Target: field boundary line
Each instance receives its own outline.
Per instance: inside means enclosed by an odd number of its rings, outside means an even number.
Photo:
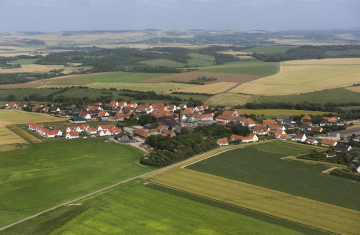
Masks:
[[[208,197],[200,195],[186,191],[180,189],[174,188],[170,186],[164,185],[156,182],[150,181],[148,183],[157,185],[177,191],[192,195],[209,200],[224,204],[236,207],[250,211],[268,216],[274,218],[278,219],[303,226],[304,227],[306,227],[314,229],[319,231],[326,232],[332,234],[338,234],[333,232],[321,229],[318,228],[293,221],[282,218],[269,214],[259,211],[254,210],[252,209],[237,205],[222,201]]]
[[[332,168],[322,171],[322,173],[326,173],[333,170],[337,168],[340,168],[338,167],[332,167]]]

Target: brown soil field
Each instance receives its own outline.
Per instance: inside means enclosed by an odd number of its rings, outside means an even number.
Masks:
[[[103,73],[91,73],[93,74],[89,74],[73,75],[67,76],[41,80],[33,81],[26,83],[12,84],[0,85],[0,89],[17,89],[22,88],[20,89],[29,88],[36,88],[47,85],[66,85],[73,86],[86,85],[94,83],[95,82],[87,81],[71,81],[70,79],[85,77],[94,76],[101,74],[105,74]]]
[[[360,86],[354,86],[350,87],[348,87],[345,89],[355,92],[360,92]]]
[[[148,79],[146,80],[138,81],[138,83],[162,83],[175,81],[182,82],[186,82],[190,80],[197,79],[197,78],[202,76],[206,76],[210,77],[213,76],[217,78],[217,80],[215,81],[206,82],[205,84],[217,83],[222,82],[228,82],[243,83],[255,80],[259,78],[262,78],[262,76],[255,75],[239,74],[215,73],[207,72],[190,72],[188,73],[179,73],[160,77]]]

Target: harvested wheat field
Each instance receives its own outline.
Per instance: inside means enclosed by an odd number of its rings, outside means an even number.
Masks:
[[[202,85],[194,87],[187,88],[176,90],[176,92],[193,93],[200,93],[215,94],[227,91],[228,90],[237,85],[237,83],[231,82],[217,82],[219,83],[214,83],[206,85]]]
[[[65,67],[62,65],[44,65],[34,64],[30,64],[28,65],[22,65],[22,67],[21,68],[7,69],[0,69],[0,73],[14,73],[33,72],[37,72],[41,73],[48,72],[51,70],[58,69],[62,69]]]
[[[241,74],[214,73],[208,72],[190,72],[188,73],[178,73],[170,75],[139,81],[139,83],[160,83],[176,81],[181,82],[186,82],[191,80],[196,79],[199,77],[204,76],[210,77],[213,76],[217,78],[217,80],[215,81],[206,82],[205,84],[217,83],[222,82],[229,82],[242,83],[258,79],[264,76],[255,75]]]
[[[16,144],[23,143],[27,143],[26,140],[25,140],[18,135],[11,131],[7,128],[3,126],[1,127],[0,125],[0,146],[3,145]]]
[[[242,84],[231,91],[233,93],[239,93],[259,95],[284,95],[297,94],[341,87],[346,87],[356,83],[360,82],[360,58],[346,58],[342,59],[303,60],[291,61],[282,62],[280,70],[278,74]]]
[[[218,106],[233,107],[240,104],[241,105],[242,105],[249,102],[254,102],[254,96],[250,95],[237,94],[231,93],[223,93],[221,94],[220,94],[213,96],[207,101],[205,103],[211,106]]]
[[[360,86],[354,86],[346,88],[348,90],[355,92],[360,92]],[[360,81],[360,76],[359,78],[359,83]]]

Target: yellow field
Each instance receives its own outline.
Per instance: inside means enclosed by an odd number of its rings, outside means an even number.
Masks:
[[[252,102],[254,98],[253,96],[249,95],[238,94],[230,93],[221,93],[223,94],[219,94],[212,97],[207,101],[205,103],[212,106],[220,106],[233,107],[239,104],[242,105],[248,102]]]
[[[229,92],[261,95],[284,95],[297,94],[341,87],[346,87],[356,83],[360,82],[360,58],[347,58],[345,59],[333,59],[311,60],[285,61],[281,63],[281,67],[279,73],[275,75],[259,79],[242,84]]]
[[[177,90],[176,92],[195,93],[200,93],[215,94],[220,93],[226,91],[231,88],[238,84],[237,83],[231,82],[217,82],[219,83],[214,83],[206,85],[201,85],[199,86],[182,89]]]
[[[22,65],[22,67],[21,68],[7,69],[0,69],[0,73],[13,73],[32,72],[40,72],[38,73],[48,72],[51,70],[58,69],[62,69],[65,67],[62,65],[44,65],[34,64],[30,64],[28,65]],[[66,71],[68,72],[72,72],[70,71]],[[66,72],[65,70],[64,73],[66,73]]]
[[[24,124],[30,122],[45,122],[64,121],[69,118],[56,118],[46,114],[35,113],[31,113],[22,111],[8,110],[0,110],[0,145],[14,144],[21,143],[27,143],[23,138],[6,128],[7,125],[16,124]],[[29,133],[22,133],[26,138],[31,139],[31,137],[27,135]],[[36,141],[36,139],[34,138],[31,140]]]
[[[178,169],[170,172],[158,175],[150,180],[154,182],[194,194],[254,210],[281,218],[328,231],[341,234],[358,234],[360,227],[358,220],[360,217],[360,212],[328,204],[296,196],[256,186],[235,181],[212,175],[185,169]]]
[[[19,136],[5,127],[3,126],[4,127],[0,127],[0,146],[3,145],[15,144],[22,143],[27,143],[24,139]]]
[[[256,110],[252,109],[241,109],[240,111],[243,113],[247,113],[257,115],[261,115],[263,114],[267,116],[276,116],[276,117],[280,115],[302,115],[300,114],[309,115],[319,115],[328,114],[329,112],[314,111],[300,110],[279,109],[260,109]]]
[[[350,86],[352,87],[348,87],[345,89],[355,92],[360,92],[360,86]]]

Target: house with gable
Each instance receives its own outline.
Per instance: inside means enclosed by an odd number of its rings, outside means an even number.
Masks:
[[[79,117],[80,117],[84,118],[88,120],[89,119],[91,119],[91,115],[90,114],[85,112],[81,112],[79,115]]]
[[[217,144],[220,146],[225,146],[229,145],[227,138],[225,138],[217,140]]]
[[[318,141],[315,139],[307,139],[306,142],[307,144],[316,145],[318,144]]]
[[[271,130],[267,127],[262,125],[257,125],[253,127],[253,133],[256,134],[260,135],[264,135],[268,134],[268,131]]]
[[[289,139],[289,135],[287,134],[280,134],[276,136],[277,139],[284,140],[288,140]]]
[[[305,134],[303,133],[298,133],[293,139],[293,141],[296,141],[305,142],[307,138]]]
[[[306,115],[301,118],[301,122],[305,122],[311,120],[311,117],[307,115]]]
[[[321,142],[321,144],[322,146],[333,147],[337,145],[337,141],[330,140],[326,139],[323,139]]]
[[[263,125],[270,126],[274,124],[278,124],[276,122],[276,120],[270,119],[265,119],[267,120],[263,120]]]
[[[79,138],[79,133],[77,132],[70,132],[66,133],[65,137],[66,139],[70,139]]]

